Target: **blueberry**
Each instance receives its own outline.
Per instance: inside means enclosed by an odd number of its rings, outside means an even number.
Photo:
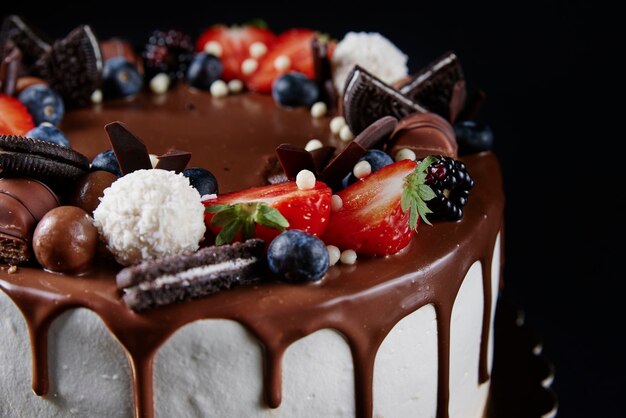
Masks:
[[[460,122],[454,125],[455,133],[459,147],[460,154],[474,153],[491,149],[493,146],[494,140],[494,136],[493,132],[489,126],[479,122],[471,120]]]
[[[183,175],[189,178],[191,186],[195,188],[200,194],[202,196],[209,194],[218,194],[218,185],[217,180],[213,174],[209,171],[203,168],[197,167],[191,167],[193,168],[188,168],[183,171]]]
[[[220,59],[212,54],[198,53],[194,57],[187,71],[187,80],[190,86],[205,90],[210,90],[210,87],[213,82],[221,78],[223,71],[223,65]]]
[[[316,281],[321,279],[329,268],[329,256],[325,244],[318,238],[305,232],[298,230],[288,230],[283,232],[274,239],[269,246],[267,254],[268,265],[271,272],[287,282],[294,282]]]
[[[112,149],[109,149],[97,155],[93,160],[91,164],[91,170],[93,171],[100,170],[107,171],[119,177],[123,176],[122,175],[120,167],[116,157]]]
[[[296,72],[290,72],[281,76],[275,80],[272,89],[272,94],[275,101],[284,106],[294,107],[303,106],[311,106],[318,100],[319,92],[317,85],[311,80],[307,78],[304,74]]]
[[[103,69],[103,75],[102,88],[104,96],[108,98],[119,98],[134,95],[140,91],[143,83],[143,80],[136,67],[123,57],[114,57],[105,61]]]
[[[369,149],[363,156],[359,158],[359,161],[368,161],[372,169],[372,173],[390,164],[394,163],[394,161],[390,155],[380,150],[374,149]],[[343,188],[356,182],[357,178],[351,173],[342,179],[342,184]]]
[[[36,84],[28,87],[21,92],[18,99],[25,105],[32,116],[35,125],[47,122],[57,126],[63,118],[65,109],[61,96],[49,87],[42,84]]]
[[[49,142],[62,146],[69,148],[71,147],[69,139],[65,135],[65,134],[52,124],[43,122],[44,123],[34,128],[27,132],[25,136],[27,137]]]

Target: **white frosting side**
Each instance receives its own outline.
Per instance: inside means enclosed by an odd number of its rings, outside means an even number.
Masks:
[[[193,323],[179,330],[160,350],[155,359],[155,397],[157,417],[182,417],[235,416],[274,418],[301,417],[354,417],[354,387],[353,366],[350,351],[343,337],[333,330],[321,330],[293,344],[286,352],[283,363],[283,403],[277,410],[268,409],[263,402],[263,365],[262,348],[252,335],[236,322],[224,320],[206,320]],[[58,417],[87,416],[132,417],[131,375],[124,351],[95,314],[85,309],[77,309],[64,314],[52,324],[49,338],[50,394],[44,398],[35,397],[31,389],[31,361],[28,334],[22,315],[9,298],[0,290],[0,400],[0,417]],[[429,305],[407,316],[394,327],[379,349],[375,366],[374,387],[374,418],[434,417],[436,409],[437,338],[435,310]],[[482,417],[489,384],[478,385],[478,366],[483,304],[481,266],[475,262],[458,294],[453,313],[451,333],[451,418]],[[499,280],[500,259],[498,238],[493,263],[494,310]]]

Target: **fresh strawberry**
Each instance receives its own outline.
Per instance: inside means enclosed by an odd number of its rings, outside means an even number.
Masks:
[[[309,78],[313,79],[313,54],[311,44],[312,40],[316,33],[308,29],[291,29],[281,34],[276,40],[273,47],[261,59],[257,70],[249,78],[247,84],[250,89],[260,92],[268,93],[272,91],[272,84],[277,77],[289,71],[295,71],[303,73]],[[280,71],[275,67],[276,58],[282,55],[287,56],[290,60],[291,65],[286,70]]]
[[[9,135],[24,135],[34,127],[33,118],[24,105],[17,99],[7,95],[0,94],[0,134]]]
[[[276,37],[272,32],[267,29],[251,25],[245,26],[235,26],[215,25],[204,32],[197,41],[196,48],[199,51],[203,51],[207,43],[213,41],[218,42],[222,49],[221,59],[224,67],[222,78],[227,81],[234,79],[246,80],[248,76],[242,73],[241,67],[244,60],[250,57],[250,46],[256,42],[260,42],[266,45],[268,49],[271,48]]]
[[[338,193],[344,204],[339,211],[333,212],[323,237],[324,243],[334,245],[343,250],[351,249],[362,255],[371,256],[379,256],[393,254],[407,246],[417,227],[420,219],[428,223],[425,215],[431,213],[425,202],[435,197],[433,191],[425,184],[428,166],[437,159],[429,157],[421,163],[405,160],[386,166],[346,188]]]
[[[328,222],[330,211],[331,189],[323,183],[318,181],[313,189],[307,190],[299,190],[294,181],[267,186],[254,188],[221,195],[213,199],[203,201],[206,208],[205,221],[207,226],[213,233],[217,234],[216,243],[218,245],[236,240],[256,237],[265,240],[268,245],[283,229],[296,229],[304,231],[319,237],[323,232]]]

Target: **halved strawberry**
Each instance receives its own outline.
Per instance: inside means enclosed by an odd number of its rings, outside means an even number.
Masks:
[[[428,223],[425,215],[431,212],[424,202],[434,198],[434,193],[425,183],[428,166],[437,159],[429,156],[421,163],[405,160],[386,166],[337,193],[342,198],[343,206],[339,211],[333,212],[323,237],[324,243],[334,245],[343,250],[351,249],[362,255],[371,256],[379,256],[393,254],[407,246],[419,223],[420,218]]]
[[[284,73],[291,71],[295,71],[300,72],[312,79],[314,75],[313,60],[313,54],[311,44],[313,38],[317,33],[308,29],[291,29],[281,34],[276,40],[273,47],[261,58],[258,68],[249,78],[247,83],[249,88],[255,91],[267,93],[271,92],[273,83],[275,79]],[[287,56],[292,64],[286,69],[280,72],[275,66],[275,60],[282,55]]]
[[[7,135],[18,135],[23,136],[34,127],[33,118],[24,105],[17,99],[4,94],[0,94],[0,134]]]
[[[222,49],[221,59],[224,66],[222,78],[227,81],[234,79],[246,80],[247,76],[242,73],[241,67],[244,60],[250,57],[250,46],[256,42],[260,42],[266,45],[269,50],[272,46],[276,37],[272,32],[267,29],[251,25],[243,26],[235,26],[215,25],[205,31],[197,40],[196,47],[197,51],[204,51],[206,44],[211,41],[218,42]]]
[[[267,186],[259,187],[231,193],[224,194],[203,202],[207,209],[205,216],[205,222],[208,228],[217,236],[216,245],[233,241],[255,237],[265,240],[268,245],[283,229],[298,229],[319,237],[323,232],[329,220],[332,190],[322,182],[317,181],[314,188],[309,190],[300,190],[294,181]]]

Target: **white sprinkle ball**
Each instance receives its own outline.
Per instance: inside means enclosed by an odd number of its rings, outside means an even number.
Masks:
[[[347,124],[341,128],[339,134],[339,136],[342,141],[346,141],[346,142],[351,140],[354,139],[354,135]]]
[[[338,195],[332,195],[331,198],[331,210],[332,212],[336,212],[342,209],[343,205],[343,203],[342,198]]]
[[[228,88],[230,92],[230,93],[237,94],[243,91],[243,83],[241,80],[237,79],[233,79],[228,82]]]
[[[220,58],[223,52],[223,51],[222,47],[220,43],[216,41],[210,41],[205,44],[204,50],[207,54],[211,54]]]
[[[241,66],[241,70],[244,75],[249,75],[253,73],[258,67],[258,62],[256,59],[252,58],[247,58],[242,62]]]
[[[411,160],[415,161],[416,157],[415,152],[408,148],[403,148],[397,152],[395,156],[395,160],[396,162],[404,160]]]
[[[306,169],[299,172],[296,177],[296,184],[299,190],[309,190],[314,188],[316,183],[316,179],[314,173]]]
[[[168,75],[164,73],[159,73],[153,77],[150,81],[149,86],[151,91],[156,94],[162,94],[166,93],[169,88],[170,84],[170,79]]]
[[[99,89],[97,89],[92,93],[91,98],[91,102],[95,104],[97,104],[102,103],[103,99],[103,94],[101,90]]]
[[[339,134],[341,130],[345,125],[346,127],[346,121],[344,117],[342,116],[336,116],[331,119],[330,124],[330,129],[333,134]]]
[[[310,139],[305,146],[305,150],[308,151],[313,151],[317,149],[319,149],[323,147],[323,143],[320,140],[316,139]]]
[[[268,49],[266,45],[264,43],[260,42],[256,42],[252,43],[249,48],[249,52],[251,57],[255,58],[259,58],[266,54]]]
[[[336,264],[339,260],[341,256],[341,252],[339,248],[333,245],[329,245],[326,247],[329,255],[329,265],[332,266]]]
[[[355,251],[353,250],[346,250],[341,253],[340,260],[343,264],[346,264],[351,265],[355,264],[357,259],[357,255]]]
[[[228,88],[227,84],[222,80],[216,80],[211,84],[210,88],[210,92],[213,97],[223,97],[227,96],[229,91]]]
[[[277,71],[282,72],[287,71],[291,66],[291,59],[286,55],[279,55],[274,61],[274,66]]]
[[[365,161],[360,161],[354,166],[353,171],[354,176],[359,179],[366,177],[370,175],[372,171],[372,168],[369,162],[364,160]]]
[[[320,118],[326,115],[328,110],[326,103],[320,101],[313,104],[310,110],[312,118]]]

